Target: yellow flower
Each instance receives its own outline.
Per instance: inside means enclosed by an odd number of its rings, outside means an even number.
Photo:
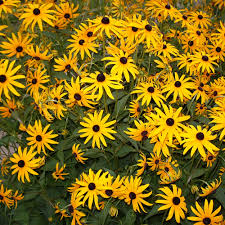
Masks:
[[[60,168],[59,169],[59,164],[57,161],[56,167],[56,171],[52,173],[53,178],[57,181],[59,179],[63,180],[66,178],[62,177],[69,174],[70,173],[63,173],[64,168],[65,170],[66,164],[65,164]]]

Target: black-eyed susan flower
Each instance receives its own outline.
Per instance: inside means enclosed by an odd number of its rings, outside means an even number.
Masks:
[[[95,29],[94,28],[94,33],[99,33],[102,38],[105,33],[109,39],[110,38],[111,38],[112,33],[113,34],[118,37],[121,37],[121,23],[117,20],[113,18],[110,16],[101,16],[89,21],[93,23],[92,25]]]
[[[212,167],[213,164],[217,159],[218,152],[214,152],[214,154],[213,154],[209,152],[207,152],[206,155],[206,157],[201,159],[203,160],[203,161],[207,163],[206,167],[207,166],[208,167]]]
[[[9,170],[9,165],[7,165],[11,162],[8,160],[8,158],[2,156],[1,163],[1,173],[3,177],[8,174]]]
[[[0,9],[0,16],[2,16],[3,11],[5,14],[12,13],[12,9],[13,7],[17,7],[20,2],[20,0],[1,0]]]
[[[43,60],[47,60],[47,61],[51,59],[53,55],[54,54],[49,54],[48,55],[49,51],[48,49],[41,51],[41,49],[37,44],[34,48],[34,45],[30,45],[27,49],[27,54],[32,57],[32,59],[36,60],[36,62],[41,62]]]
[[[11,117],[12,113],[16,110],[17,106],[15,103],[15,100],[14,99],[10,100],[7,99],[5,104],[3,103],[4,106],[1,106],[0,108],[0,112],[2,113],[0,113],[3,118],[9,117],[7,118]]]
[[[4,91],[4,96],[5,94],[6,98],[11,99],[10,94],[9,96],[9,91],[13,93],[14,95],[19,96],[21,96],[20,95],[13,86],[15,86],[21,88],[25,88],[25,86],[17,81],[15,80],[25,78],[25,76],[23,75],[16,74],[17,72],[21,67],[21,65],[19,65],[14,68],[13,68],[16,61],[11,61],[13,62],[9,63],[9,60],[4,60],[0,65],[0,99],[1,101],[2,94]]]
[[[221,129],[221,133],[219,137],[219,140],[222,140],[224,138],[225,134],[225,112],[220,112],[219,114],[219,112],[215,114],[211,114],[211,116],[209,116],[213,119],[210,123],[216,124],[210,129],[213,131],[220,131]]]
[[[136,141],[143,141],[148,139],[149,135],[152,130],[152,127],[150,123],[144,123],[144,122],[140,120],[139,122],[136,120],[134,120],[134,125],[135,123],[136,128],[128,128],[127,127],[128,131],[124,131],[130,138]]]
[[[202,104],[198,103],[196,105],[196,109],[195,110],[197,115],[201,115],[205,113],[207,109],[208,108],[204,105],[206,104]]]
[[[186,154],[190,149],[191,151],[191,156],[198,150],[201,156],[205,159],[206,155],[206,150],[207,150],[214,155],[214,151],[219,151],[219,148],[215,146],[215,145],[210,142],[215,139],[216,139],[217,135],[212,135],[211,131],[209,131],[205,128],[203,129],[199,124],[196,129],[193,125],[188,126],[190,127],[185,127],[185,132],[181,133],[184,138],[184,140],[182,141],[184,149],[183,154]]]
[[[81,82],[87,84],[91,84],[84,90],[90,91],[94,96],[96,93],[96,101],[98,101],[102,98],[104,91],[111,99],[115,99],[114,98],[112,94],[111,89],[117,89],[115,90],[122,89],[123,89],[123,85],[120,82],[119,78],[115,76],[111,76],[105,73],[100,72],[96,71],[95,73],[92,73],[87,76],[81,80]]]
[[[80,220],[81,218],[86,216],[86,214],[81,211],[78,210],[79,207],[83,205],[83,199],[82,201],[83,196],[79,196],[79,198],[77,194],[72,194],[71,199],[71,203],[69,207],[68,208],[69,214],[73,217],[72,220],[71,225],[75,225],[77,224],[81,225],[81,221]]]
[[[160,179],[159,183],[165,185],[171,184],[176,182],[177,180],[181,178],[182,174],[180,169],[176,170],[178,171],[175,170],[168,172],[168,176],[161,176]]]
[[[90,51],[97,53],[97,50],[95,48],[99,46],[95,43],[94,42],[96,38],[97,37],[87,38],[81,35],[71,35],[72,39],[68,39],[68,41],[73,43],[66,47],[69,48],[71,48],[71,52],[74,53],[75,56],[78,55],[79,52],[83,61],[84,57],[86,53],[90,59],[91,57]]]
[[[134,100],[130,102],[130,106],[129,111],[131,115],[129,116],[132,117],[136,118],[140,116],[141,112],[141,110],[139,102],[136,100]]]
[[[166,99],[162,94],[162,92],[157,85],[153,82],[149,83],[141,83],[137,86],[135,88],[131,93],[132,94],[138,94],[137,101],[141,100],[142,105],[146,104],[147,106],[151,103],[154,102],[160,107]]]
[[[15,208],[17,208],[18,202],[19,201],[23,199],[24,197],[25,196],[21,193],[22,194],[18,194],[19,191],[17,189],[16,192],[10,197],[13,199],[14,203],[13,203]]]
[[[152,171],[158,170],[159,167],[162,162],[161,159],[161,155],[158,156],[155,154],[150,153],[150,157],[147,158],[148,162],[148,165]]]
[[[84,153],[81,149],[79,149],[80,144],[74,144],[72,148],[72,153],[75,157],[75,159],[79,162],[83,164],[85,164],[84,160],[85,162],[88,158],[83,157]]]
[[[184,100],[184,98],[191,99],[192,94],[189,90],[193,89],[193,82],[191,82],[191,78],[185,78],[185,75],[182,75],[180,78],[176,72],[175,71],[175,76],[171,76],[169,81],[167,83],[163,88],[162,93],[163,93],[167,92],[166,97],[167,98],[172,94],[173,94],[173,98],[172,102],[175,103],[179,98],[182,103]]]
[[[101,196],[105,198],[116,198],[121,196],[123,192],[122,186],[123,184],[124,179],[123,177],[121,178],[119,174],[114,180],[114,177],[109,174],[104,174],[107,176],[106,181],[105,181],[100,189],[102,190]]]
[[[34,93],[38,93],[39,89],[46,89],[46,87],[42,84],[49,82],[49,76],[45,74],[47,70],[46,69],[42,69],[42,67],[40,64],[39,66],[34,72],[30,71],[28,72],[27,79],[27,91],[30,92],[31,95],[34,95]]]
[[[55,65],[54,66],[54,70],[57,71],[62,71],[67,72],[73,70],[73,71],[77,71],[77,58],[73,56],[74,55],[70,52],[69,51],[69,56],[67,57],[64,53],[63,58],[56,58],[54,59],[57,64]]]
[[[143,206],[144,205],[149,206],[153,205],[150,203],[143,199],[149,197],[152,193],[151,191],[147,193],[142,193],[148,188],[149,184],[147,184],[141,185],[142,181],[143,180],[139,177],[135,177],[131,176],[130,177],[126,177],[126,178],[124,181],[124,190],[122,196],[118,198],[123,199],[128,205],[132,204],[133,210],[140,213],[142,209],[142,211],[146,212]]]
[[[101,176],[102,170],[100,170],[95,174],[92,169],[89,169],[89,174],[82,173],[82,178],[81,180],[77,180],[76,183],[81,186],[76,190],[77,196],[78,197],[84,196],[83,197],[82,203],[83,201],[83,206],[88,199],[88,208],[91,209],[92,209],[93,201],[97,209],[99,209],[98,196],[99,196],[101,191],[101,187],[105,181],[105,177],[103,173]]]
[[[205,13],[201,11],[199,12],[195,11],[197,12],[191,12],[189,18],[190,18],[190,22],[194,24],[197,28],[197,26],[208,28],[209,25],[211,25],[211,22],[209,18],[209,17],[210,16]]]
[[[6,204],[9,209],[13,204],[13,200],[11,198],[11,194],[12,190],[10,189],[4,188],[4,186],[5,185],[1,184],[0,193],[0,203]]]
[[[181,141],[181,132],[184,127],[186,126],[181,123],[189,119],[190,117],[189,115],[185,116],[181,115],[181,113],[182,107],[178,108],[177,110],[171,107],[164,104],[162,104],[164,110],[164,114],[159,108],[155,108],[155,110],[157,114],[151,113],[150,116],[154,122],[153,122],[156,127],[153,129],[149,136],[150,137],[159,136],[157,135],[162,135],[161,141],[164,142],[164,141],[167,137],[169,142],[171,145],[173,140],[174,135],[180,143]]]
[[[34,125],[29,124],[27,130],[26,129],[27,133],[31,136],[26,138],[29,142],[28,143],[29,146],[33,146],[34,150],[36,147],[39,155],[41,151],[41,149],[46,156],[47,154],[45,148],[50,149],[48,150],[54,151],[52,147],[48,144],[58,144],[58,142],[53,140],[51,140],[59,135],[57,134],[52,134],[53,132],[53,130],[52,130],[48,132],[47,131],[50,126],[50,124],[49,124],[43,128],[40,120],[36,120]]]
[[[197,67],[197,71],[199,72],[203,72],[207,71],[208,73],[213,72],[215,72],[215,70],[214,66],[218,66],[218,64],[214,61],[218,58],[214,56],[211,55],[213,54],[209,54],[203,51],[198,51],[200,52],[195,52],[191,58],[192,62],[191,65],[193,65]]]
[[[88,91],[84,88],[81,87],[80,82],[80,77],[77,77],[75,82],[72,76],[71,81],[71,85],[67,83],[67,80],[65,83],[65,88],[68,93],[68,97],[69,99],[65,101],[66,103],[69,107],[73,107],[75,105],[83,106],[91,108],[93,108],[92,104],[96,104],[94,101],[96,97],[96,96],[91,94],[90,91]]]
[[[57,161],[56,167],[56,171],[52,173],[53,178],[57,181],[58,179],[63,180],[65,180],[65,177],[63,177],[67,175],[70,173],[63,173],[64,170],[66,166],[66,164],[62,164],[64,165],[60,168],[59,169],[59,164]]]
[[[137,67],[134,63],[134,61],[129,55],[128,57],[128,53],[124,53],[121,49],[120,51],[120,54],[112,54],[112,56],[103,58],[102,60],[106,60],[109,61],[106,65],[106,67],[110,65],[113,65],[110,72],[111,72],[112,76],[118,76],[119,81],[120,80],[122,79],[122,76],[123,74],[127,82],[130,82],[130,75],[132,75],[135,80],[137,74],[139,73]]]
[[[160,42],[162,38],[162,35],[158,28],[156,24],[148,24],[150,23],[146,20],[143,20],[141,23],[141,28],[138,33],[138,40],[137,38],[138,43],[143,43],[145,41],[147,48],[150,48],[150,46],[156,47]]]
[[[61,120],[61,117],[65,117],[64,116],[63,112],[68,110],[63,106],[63,105],[61,101],[63,98],[67,93],[63,92],[63,87],[64,86],[60,85],[57,87],[53,88],[50,92],[50,98],[52,99],[49,103],[50,107],[51,105],[51,111],[52,109],[54,113],[57,118]]]
[[[60,209],[59,204],[59,202],[54,206],[55,210],[55,214],[61,214],[60,220],[64,219],[62,218],[70,217],[67,213],[66,209]]]
[[[195,222],[194,225],[202,225],[219,224],[223,219],[223,215],[218,215],[219,211],[220,213],[221,207],[220,205],[214,212],[213,209],[213,200],[210,200],[210,202],[206,199],[205,198],[204,207],[203,209],[196,200],[196,203],[195,201],[196,209],[195,208],[191,206],[191,209],[192,211],[196,216],[187,217],[187,219]]]
[[[29,45],[32,40],[32,37],[31,39],[29,34],[23,37],[21,33],[19,31],[17,35],[17,37],[13,32],[12,34],[12,38],[7,37],[8,41],[9,42],[3,41],[0,46],[0,47],[5,50],[1,50],[1,52],[9,57],[11,57],[15,55],[18,58],[24,56],[27,52],[28,45]]]
[[[30,180],[29,173],[31,173],[33,175],[38,175],[38,173],[32,169],[38,166],[39,159],[35,159],[34,156],[38,153],[33,151],[33,148],[32,148],[28,151],[27,152],[27,148],[24,148],[23,152],[20,146],[18,148],[18,153],[14,153],[11,158],[10,156],[10,161],[14,163],[15,164],[11,167],[12,171],[13,169],[12,174],[18,173],[18,181],[20,181],[20,180],[24,183],[25,183],[24,179],[25,177],[27,181],[30,182]]]
[[[138,160],[137,166],[140,167],[137,171],[137,174],[135,175],[139,176],[143,174],[145,170],[146,169],[148,168],[148,164],[147,159],[144,153],[143,154],[142,152],[138,155],[142,157],[139,159]]]
[[[184,219],[185,218],[185,214],[187,211],[186,202],[185,204],[185,199],[182,195],[182,190],[179,188],[174,184],[172,184],[172,190],[168,187],[159,188],[159,190],[163,192],[165,194],[157,194],[164,199],[156,200],[156,203],[164,204],[158,209],[159,211],[169,209],[169,212],[166,221],[170,220],[175,215],[176,222],[179,223],[180,223],[180,219]]]
[[[216,178],[216,180],[207,185],[204,189],[204,187],[201,187],[201,189],[202,193],[199,193],[199,196],[204,197],[209,195],[215,193],[217,189],[220,185],[222,181],[220,180],[222,179],[217,180]]]
[[[84,143],[85,145],[91,138],[92,140],[92,147],[94,148],[96,144],[99,149],[100,147],[100,143],[102,143],[106,148],[107,146],[104,136],[112,140],[116,140],[115,139],[111,134],[115,134],[116,133],[111,126],[115,123],[116,123],[116,120],[110,121],[111,122],[106,122],[110,116],[110,114],[108,114],[104,117],[102,119],[103,114],[103,110],[102,109],[99,113],[96,111],[95,110],[94,114],[90,113],[88,113],[88,117],[84,117],[83,120],[86,122],[80,122],[81,125],[85,127],[77,132],[79,133],[84,133],[79,136],[82,137],[86,137],[86,139]]]
[[[63,23],[67,23],[69,22],[73,19],[77,17],[78,17],[78,15],[80,14],[76,13],[79,7],[79,5],[78,5],[75,7],[73,3],[65,2],[64,4],[63,2],[58,5],[55,5],[56,10],[55,14],[58,19],[59,20],[65,22]]]
[[[30,24],[31,26],[32,31],[33,31],[36,24],[38,24],[40,30],[43,31],[43,26],[42,22],[44,21],[45,22],[51,26],[53,26],[55,25],[51,22],[56,18],[52,15],[54,12],[55,11],[50,9],[53,5],[52,3],[46,4],[37,4],[33,3],[35,4],[30,4],[26,5],[29,7],[25,8],[24,7],[24,12],[19,18],[20,20],[23,19],[23,25],[25,25],[25,29],[27,29]]]

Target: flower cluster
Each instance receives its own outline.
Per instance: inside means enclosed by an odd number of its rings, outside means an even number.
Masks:
[[[9,224],[47,224],[53,221],[57,224],[147,224],[160,224],[175,223],[203,225],[221,225],[225,223],[223,216],[225,212],[225,143],[225,80],[223,73],[225,66],[225,26],[224,22],[225,0],[180,1],[176,0],[106,0],[102,1],[42,0],[0,0],[0,132],[0,163],[1,173],[0,204],[1,218]],[[18,214],[27,214],[23,218]]]

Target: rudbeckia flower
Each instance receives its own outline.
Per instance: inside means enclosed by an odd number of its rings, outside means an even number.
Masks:
[[[214,212],[213,209],[213,200],[209,200],[211,201],[209,203],[207,199],[205,199],[204,206],[204,208],[201,208],[201,207],[197,201],[195,202],[196,208],[195,210],[195,208],[191,206],[191,208],[192,212],[197,216],[193,216],[186,218],[189,220],[196,222],[194,225],[203,225],[218,224],[223,221],[223,215],[218,215],[219,211],[220,213],[221,207],[220,205]]]
[[[38,152],[33,152],[33,148],[31,148],[28,152],[26,147],[22,152],[22,150],[20,146],[18,148],[18,153],[14,153],[10,159],[10,161],[14,163],[14,165],[10,168],[13,169],[12,174],[18,173],[18,181],[22,180],[23,184],[25,182],[24,179],[25,177],[27,181],[30,182],[29,173],[34,174],[32,175],[37,175],[39,174],[35,171],[33,169],[38,166],[40,159],[35,159],[34,157],[37,153]]]
[[[182,190],[179,188],[174,184],[172,184],[172,190],[168,187],[159,188],[159,190],[163,192],[163,194],[157,194],[164,199],[156,200],[156,203],[164,204],[157,210],[165,210],[169,209],[169,213],[167,218],[166,221],[171,220],[174,214],[175,216],[176,222],[179,223],[180,223],[180,218],[183,219],[185,219],[185,212],[187,212],[187,208],[186,206],[185,199],[182,195]]]
[[[106,148],[107,146],[104,136],[112,140],[116,140],[115,139],[111,134],[117,133],[115,132],[111,126],[112,125],[117,122],[115,120],[108,122],[106,122],[110,116],[110,114],[108,114],[104,117],[102,119],[103,111],[102,109],[99,113],[96,111],[95,110],[94,114],[88,113],[88,117],[84,117],[83,120],[86,122],[80,122],[81,125],[85,127],[77,132],[79,133],[84,133],[79,136],[82,137],[86,137],[86,139],[84,143],[85,145],[90,139],[94,139],[92,141],[92,147],[94,148],[96,144],[99,149],[100,147],[100,143],[102,143]]]

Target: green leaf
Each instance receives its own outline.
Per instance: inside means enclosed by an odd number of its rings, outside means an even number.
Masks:
[[[126,95],[123,97],[118,101],[117,102],[115,105],[115,108],[113,114],[114,115],[117,117],[124,109],[126,105],[126,103],[129,97],[128,93],[127,95]]]
[[[51,159],[49,159],[43,167],[44,170],[49,171],[54,171],[56,167],[57,160],[53,158]]]
[[[116,153],[116,155],[120,158],[121,158],[129,154],[129,153],[136,152],[136,150],[130,146],[129,145],[125,145],[121,147]]]
[[[191,174],[192,174],[192,179],[202,176],[205,172],[207,170],[200,168],[198,169],[194,169]]]
[[[136,215],[134,211],[132,210],[134,209],[131,209],[127,212],[125,220],[123,224],[124,225],[131,225],[135,224],[136,219]]]
[[[225,207],[225,191],[223,186],[220,186],[216,191],[214,194],[214,196],[222,205],[224,209]]]
[[[157,210],[160,208],[160,205],[155,204],[148,214],[146,215],[143,221],[144,221],[153,216],[158,214],[163,213]]]
[[[104,154],[105,153],[103,153],[98,149],[89,149],[85,152],[84,156],[90,158],[94,158],[105,157]]]

